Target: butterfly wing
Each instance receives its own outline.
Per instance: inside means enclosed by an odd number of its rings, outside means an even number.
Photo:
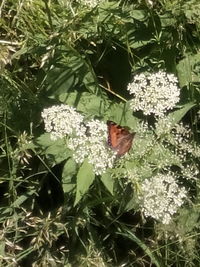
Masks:
[[[117,151],[117,155],[120,156],[124,155],[126,153],[130,150],[135,133],[130,133],[126,128],[122,127],[111,121],[109,121],[107,122],[108,128],[108,145],[115,151]]]

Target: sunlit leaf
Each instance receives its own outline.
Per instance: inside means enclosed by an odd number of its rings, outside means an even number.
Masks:
[[[54,161],[54,163],[59,163],[64,160],[70,157],[71,156],[71,152],[67,147],[67,145],[64,139],[59,139],[55,141],[51,140],[50,135],[51,134],[46,133],[37,138],[35,142],[35,143],[40,149],[42,154],[44,154],[48,157],[52,158]]]
[[[183,87],[188,85],[191,83],[200,82],[200,76],[199,72],[200,68],[200,57],[199,53],[197,54],[192,54],[194,55],[189,54],[185,54],[185,57],[180,61],[179,62],[177,66],[177,72],[179,80],[180,86]]]
[[[173,112],[168,115],[168,117],[170,120],[172,124],[173,125],[179,122],[191,108],[195,106],[195,103],[191,102],[189,103],[188,103],[184,105],[183,106],[182,108]]]
[[[74,205],[76,205],[86,193],[88,190],[90,186],[93,182],[95,177],[95,174],[94,174],[92,165],[86,160],[85,160],[81,166],[78,172],[77,177],[77,181],[76,194],[75,201]]]
[[[113,195],[114,181],[114,180],[109,173],[106,173],[101,176],[101,180],[104,185],[111,194]]]

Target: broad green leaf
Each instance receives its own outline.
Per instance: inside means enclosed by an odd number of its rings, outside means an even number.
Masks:
[[[76,184],[71,181],[71,179],[68,181],[70,182],[64,183],[62,185],[63,192],[68,194],[68,193],[72,191],[75,192],[75,190]]]
[[[143,21],[147,19],[148,18],[148,14],[145,10],[141,10],[137,9],[139,10],[131,10],[130,12],[130,16],[136,20],[141,21]]]
[[[184,236],[193,231],[197,225],[199,228],[199,226],[200,208],[197,206],[192,206],[194,207],[190,207],[190,209],[187,209],[183,208],[180,210],[180,214],[178,218],[179,223],[182,233]]]
[[[109,104],[110,103],[101,97],[87,92],[82,93],[74,92],[69,94],[64,94],[60,95],[59,100],[71,106],[76,106],[76,109],[79,111],[84,113],[85,114],[89,114],[95,116],[103,116],[104,113],[107,108],[108,110]]]
[[[58,96],[63,93],[65,93],[70,89],[74,88],[74,87],[78,81],[74,73],[70,69],[65,67],[66,68],[56,68],[51,71],[48,75],[48,79],[50,84],[47,89],[48,93],[52,98],[56,98]]]
[[[111,120],[123,126],[127,126],[133,129],[135,128],[138,121],[138,119],[132,115],[132,112],[130,108],[129,109],[129,104],[123,103],[119,103],[121,104],[115,104],[111,105],[109,110],[108,111],[106,115],[106,118],[109,120]]]
[[[79,170],[77,175],[77,179],[76,196],[74,205],[76,205],[86,193],[88,190],[90,186],[93,182],[95,177],[95,175],[93,171],[93,166],[86,160],[85,160]]]
[[[77,165],[75,161],[71,158],[69,159],[68,159],[64,166],[62,174],[62,179],[63,185],[62,185],[64,193],[67,193],[73,190],[75,190],[74,189],[76,185],[74,177],[77,171]]]
[[[75,161],[74,162],[73,158],[69,158],[66,162],[63,168],[63,174],[62,172],[63,181],[65,181],[65,177],[72,176],[76,174],[77,170],[77,165]]]
[[[191,83],[198,82],[199,84],[200,80],[200,53],[192,55],[188,54],[185,55],[185,58],[180,61],[177,66],[177,72],[179,80],[180,86],[181,88],[185,86],[187,86]]]
[[[99,5],[99,16],[100,21],[105,22],[106,17],[108,20],[108,16],[111,15],[111,11],[116,12],[117,8],[118,10],[119,2],[117,1],[101,1]]]
[[[83,77],[83,83],[88,90],[89,91],[94,93],[98,90],[98,86],[95,75],[92,71],[92,70],[88,65],[88,69]]]
[[[195,106],[195,103],[191,102],[189,103],[188,103],[184,105],[183,106],[182,108],[173,112],[168,115],[168,117],[170,120],[172,124],[173,125],[179,122],[191,108]]]
[[[38,148],[42,150],[42,154],[44,154],[53,157],[54,163],[59,163],[64,160],[70,157],[71,156],[71,152],[67,147],[67,145],[64,139],[59,139],[55,141],[51,140],[50,138],[50,134],[46,133],[37,138],[35,143],[38,147]]]
[[[50,135],[49,133],[45,133],[41,135],[36,139],[36,142],[35,140],[36,145],[38,145],[42,147],[47,147],[53,145],[53,143],[56,141],[51,140]]]
[[[135,197],[131,197],[129,200],[125,199],[123,200],[127,200],[126,202],[126,206],[125,204],[123,208],[124,210],[125,211],[129,211],[137,208],[137,205]]]
[[[174,26],[175,22],[176,24],[176,19],[174,17],[171,12],[167,12],[165,13],[161,15],[161,13],[159,16],[162,28],[167,27]]]
[[[106,173],[101,176],[101,180],[104,185],[111,194],[113,195],[114,181],[115,180],[111,177],[110,173]]]

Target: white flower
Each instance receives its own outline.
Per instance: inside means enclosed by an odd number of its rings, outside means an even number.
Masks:
[[[72,138],[69,140],[68,147],[73,150],[73,157],[77,163],[82,163],[86,157],[88,160],[88,162],[92,164],[94,168],[94,172],[98,175],[103,174],[107,168],[112,168],[116,157],[116,153],[109,148],[107,144],[107,126],[105,123],[98,120],[92,120],[87,122],[86,126],[87,130],[87,135],[81,138],[79,137]]]
[[[68,146],[73,152],[73,156],[74,160],[78,163],[82,163],[87,158],[89,163],[93,164],[94,171],[97,175],[102,174],[106,171],[107,168],[112,168],[117,154],[108,147],[107,142],[108,135],[107,126],[105,123],[98,120],[94,120],[88,121],[85,125],[83,122],[84,117],[77,112],[75,108],[63,104],[59,106],[53,106],[50,108],[44,109],[42,113],[42,117],[44,120],[45,126],[45,130],[51,134],[51,138],[55,140],[59,138],[62,138],[67,135],[69,136],[68,141]]]
[[[81,2],[85,5],[91,8],[93,8],[99,4],[102,0],[82,0]]]
[[[160,118],[159,118],[155,124],[155,131],[157,136],[160,137],[163,135],[170,134],[171,131],[173,127],[173,120],[170,118],[165,116]]]
[[[156,116],[161,117],[163,116],[165,112],[175,107],[176,103],[180,100],[180,90],[177,86],[178,81],[176,77],[172,74],[168,74],[162,71],[158,72],[153,74],[141,74],[135,76],[133,82],[128,84],[127,90],[134,95],[134,99],[130,100],[130,105],[133,110],[136,111],[142,110],[145,115],[155,114]]]
[[[47,132],[51,133],[51,139],[54,140],[59,139],[57,138],[62,138],[67,135],[71,135],[82,136],[85,134],[86,128],[82,125],[83,119],[84,117],[76,111],[76,109],[67,105],[61,104],[62,105],[53,106],[49,108],[44,109],[41,116],[44,120],[45,126],[46,133]]]
[[[192,179],[196,180],[198,179],[199,171],[198,166],[190,164],[188,164],[182,168],[182,173],[183,177],[190,180]]]
[[[141,193],[139,197],[140,204],[143,212],[146,217],[150,216],[155,219],[165,224],[169,223],[172,217],[172,215],[176,213],[178,209],[183,203],[186,196],[186,191],[184,187],[180,188],[176,182],[176,176],[171,173],[166,174],[158,174],[150,179],[145,179],[141,187]]]

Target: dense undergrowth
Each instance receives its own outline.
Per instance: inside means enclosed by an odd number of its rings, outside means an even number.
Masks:
[[[199,145],[200,53],[200,4],[198,0],[112,1],[33,0],[3,0],[0,5],[0,149],[0,266],[155,266],[200,266],[199,227],[200,198],[199,167],[200,149]],[[160,72],[171,74],[178,79],[177,99],[169,109],[166,97],[166,110],[157,114],[145,112],[139,105],[138,110],[132,96],[127,89],[137,83],[135,77],[153,75]],[[108,134],[106,130],[96,135],[100,124],[103,130],[107,120],[129,128],[128,132],[135,133],[130,151],[120,158],[114,158],[113,153],[103,164],[104,156],[95,159],[93,138],[100,138],[108,150],[105,139]],[[61,112],[67,119],[64,123],[70,122],[70,112],[65,113],[60,107],[75,107],[73,118],[82,118],[78,129],[74,126],[76,137],[68,135],[51,139],[51,130],[55,127],[56,122],[49,129],[45,123],[45,115],[51,121],[56,112]],[[84,132],[85,144],[79,135],[80,127]],[[153,78],[147,78],[146,89]],[[138,105],[145,99],[143,93]],[[142,107],[148,109],[148,105],[144,102]],[[158,77],[159,89],[162,84]],[[48,114],[53,106],[53,113]]]

